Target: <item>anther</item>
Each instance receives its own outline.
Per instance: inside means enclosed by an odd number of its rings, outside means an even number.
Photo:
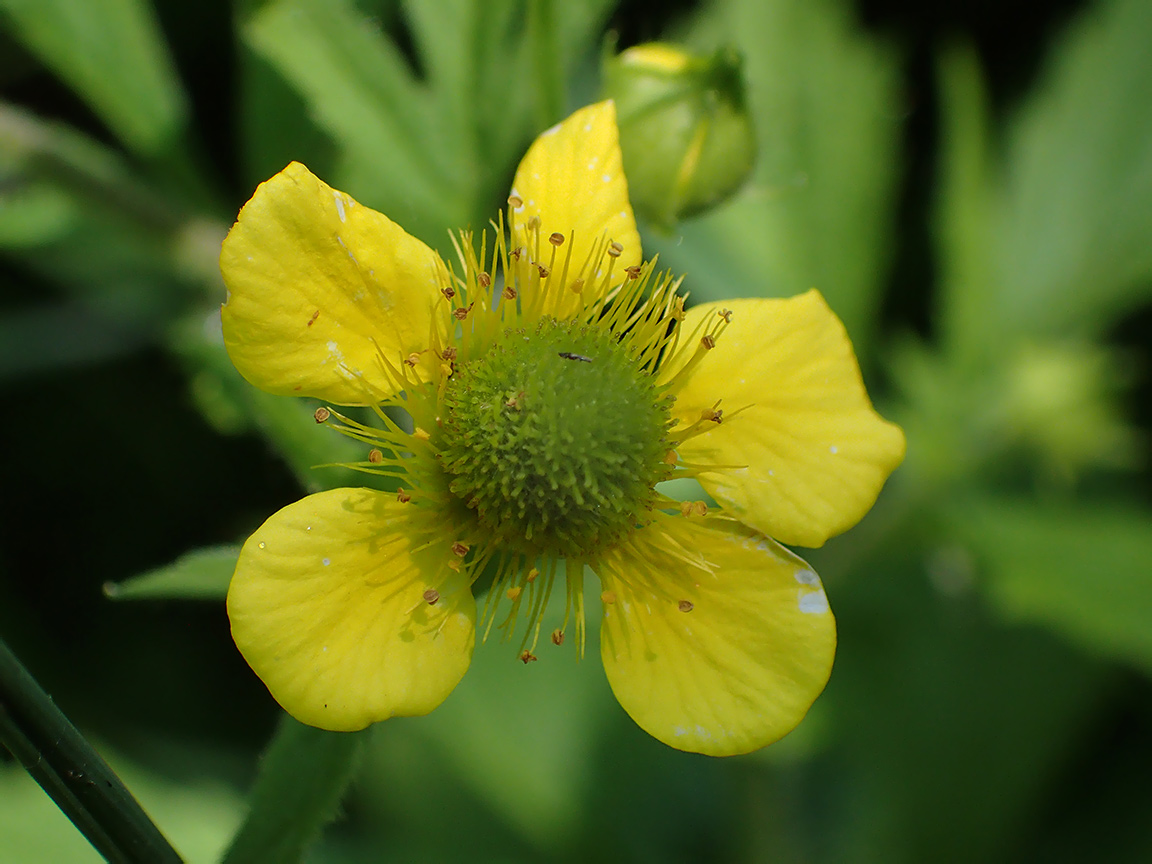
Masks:
[[[718,424],[721,423],[723,414],[723,409],[706,408],[701,410],[700,415],[702,420],[712,421]]]
[[[312,315],[307,323],[307,326],[310,327],[314,324],[318,317],[321,311],[318,308]]]
[[[526,649],[525,649],[520,652],[519,659],[525,664],[537,661],[537,657]]]
[[[314,413],[314,419],[317,424],[321,424],[325,422],[330,418],[331,414],[330,410],[325,407],[318,407]]]
[[[457,356],[457,349],[454,347],[447,347],[441,354],[441,358],[446,361],[450,362],[455,360]]]
[[[691,514],[695,516],[703,516],[707,514],[708,510],[707,504],[702,501],[696,501],[691,503]]]
[[[691,611],[694,609],[694,605],[690,600],[683,599],[678,602],[678,607],[679,611],[686,613]]]
[[[540,225],[541,221],[538,215],[534,215],[528,220],[527,227],[531,230],[539,230]]]
[[[462,558],[467,555],[469,549],[468,545],[460,541],[455,541],[451,547],[452,552],[458,557]]]
[[[454,298],[456,294],[456,292],[454,288],[450,286],[446,286],[441,289],[441,293],[448,299],[450,300]]]
[[[526,576],[526,582],[530,584],[535,581],[538,576],[540,571],[534,567],[531,568]]]
[[[551,634],[551,640],[553,644],[559,646],[563,643],[565,634],[561,629],[557,628]]]
[[[434,589],[428,589],[423,592],[423,599],[430,605],[434,605],[440,600],[440,593]]]
[[[519,586],[513,586],[506,591],[506,597],[512,601],[516,601],[520,596],[522,592],[522,588]]]
[[[623,246],[618,242],[614,241],[609,244],[607,251],[608,255],[614,258],[618,258],[623,252]]]
[[[397,491],[397,501],[401,503],[406,503],[411,502],[412,494],[401,487]]]
[[[687,517],[691,515],[692,508],[692,504],[688,501],[682,501],[680,507],[680,512],[683,517]]]
[[[518,261],[521,257],[523,251],[523,247],[518,247],[509,253],[510,257]]]
[[[583,278],[576,278],[569,287],[572,292],[576,294],[581,294],[585,283]]]
[[[516,299],[517,295],[516,289],[510,285],[506,285],[502,292],[502,297],[506,300],[512,300]]]
[[[671,465],[676,465],[678,461],[678,457],[675,451],[670,449],[666,453],[663,459],[664,464]]]
[[[706,350],[710,350],[715,347],[715,340],[713,336],[708,333],[701,338],[701,344]]]
[[[459,307],[453,310],[453,316],[460,321],[464,321],[470,312],[474,304],[470,304],[466,307]]]
[[[550,235],[548,239],[551,244],[556,247],[561,246],[564,242],[565,238],[562,234],[555,232]]]
[[[482,288],[488,288],[491,284],[491,276],[486,272],[480,272],[477,277],[477,283]]]
[[[414,367],[418,364],[420,357],[419,353],[413,352],[408,355],[404,362],[411,367]]]
[[[383,455],[381,450],[373,448],[369,451],[368,458],[369,463],[378,464],[383,463]]]
[[[604,590],[600,596],[603,604],[610,605],[616,602],[616,596],[615,592],[609,590]]]
[[[732,311],[727,309],[723,309],[716,313],[719,317],[723,318],[726,323],[731,323],[732,317]]]
[[[625,268],[625,272],[627,273],[630,280],[634,280],[639,278],[641,273],[642,268],[638,265],[633,265]]]
[[[547,278],[550,274],[550,270],[545,266],[541,264],[537,264],[537,268],[539,272],[540,278]]]
[[[413,437],[419,440],[426,441],[430,440],[430,435],[427,431],[420,427],[416,427],[412,433]]]
[[[517,196],[513,195],[508,198],[507,202],[512,208],[517,209],[523,206],[523,200]]]

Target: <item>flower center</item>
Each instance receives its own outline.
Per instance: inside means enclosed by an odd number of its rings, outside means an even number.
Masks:
[[[481,526],[498,543],[527,555],[549,553],[565,557],[582,557],[634,530],[655,498],[654,485],[669,476],[667,432],[670,426],[670,403],[613,332],[604,327],[544,317],[533,330],[505,330],[485,355],[461,367],[450,382],[446,393],[445,440],[440,456],[453,494],[475,511]]]

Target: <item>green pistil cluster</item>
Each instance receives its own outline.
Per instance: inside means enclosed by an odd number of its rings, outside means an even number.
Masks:
[[[501,334],[486,354],[459,369],[447,388],[441,463],[451,478],[449,490],[471,509],[494,541],[528,555],[547,554],[578,558],[633,531],[655,499],[654,485],[671,474],[667,461],[671,403],[610,329],[578,322],[561,322],[545,317],[532,331],[508,330]]]

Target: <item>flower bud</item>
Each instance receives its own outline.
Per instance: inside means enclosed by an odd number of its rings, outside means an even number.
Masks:
[[[669,228],[677,221],[706,210],[724,201],[740,187],[752,170],[755,154],[755,137],[747,108],[742,71],[742,57],[732,48],[721,49],[711,56],[693,55],[674,45],[650,43],[630,48],[605,62],[604,95],[615,100],[624,168],[633,205],[639,213],[660,227]]]

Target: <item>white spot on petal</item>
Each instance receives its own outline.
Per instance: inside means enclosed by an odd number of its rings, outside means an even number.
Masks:
[[[612,177],[608,174],[604,174],[603,176],[602,174],[602,180],[607,183],[607,182],[611,182]]]
[[[798,605],[800,612],[808,614],[821,614],[829,612],[829,606],[825,592],[823,590],[811,591],[806,591],[803,589],[798,589]]]
[[[561,123],[560,125],[559,123],[544,131],[539,137],[543,137],[552,135],[559,131]]]
[[[346,217],[344,203],[339,192],[334,192],[334,198],[337,210],[338,216],[341,222],[346,222]]]
[[[797,582],[805,585],[816,586],[820,586],[820,580],[817,574],[811,570],[805,569],[794,572],[794,577]]]
[[[591,123],[586,123],[583,128],[584,128],[584,131],[589,132],[593,129]]]
[[[834,455],[838,453],[838,447],[835,445],[833,445],[829,447],[829,452]]]
[[[330,558],[326,557],[322,559],[322,562],[324,566],[329,566],[331,562],[330,563]]]

